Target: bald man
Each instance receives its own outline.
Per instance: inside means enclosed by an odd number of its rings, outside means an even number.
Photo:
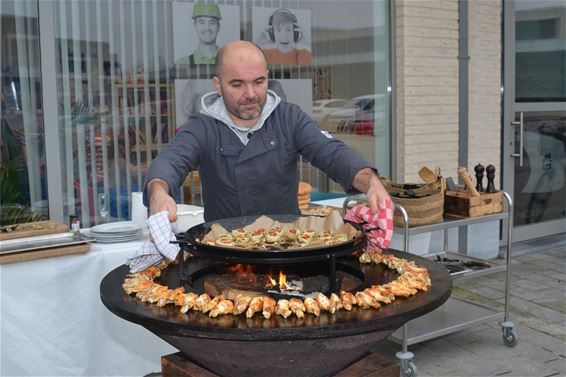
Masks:
[[[213,80],[216,91],[203,95],[201,111],[190,118],[170,144],[152,163],[146,175],[144,186],[144,198],[152,214],[167,210],[171,221],[176,221],[176,204],[171,195],[171,190],[179,187],[189,172],[198,169],[200,174],[206,221],[249,215],[300,214],[297,196],[299,176],[297,163],[299,154],[340,184],[347,193],[366,193],[372,211],[377,213],[380,200],[389,197],[370,164],[340,141],[321,129],[313,120],[296,105],[281,101],[275,92],[268,90],[268,70],[264,54],[255,44],[244,41],[234,41],[221,48],[216,57],[216,75]]]

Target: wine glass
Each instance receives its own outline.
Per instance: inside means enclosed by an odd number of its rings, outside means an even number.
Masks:
[[[102,222],[102,223],[106,223],[106,219],[109,213],[109,206],[108,201],[109,199],[106,193],[101,193],[99,194],[98,195],[98,211],[100,215]]]

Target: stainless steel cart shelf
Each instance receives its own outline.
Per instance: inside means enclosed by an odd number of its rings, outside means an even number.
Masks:
[[[512,236],[513,206],[512,199],[506,192],[502,192],[507,204],[507,212],[471,218],[459,219],[446,218],[442,223],[421,226],[410,228],[407,212],[401,205],[396,204],[395,208],[401,213],[405,227],[395,228],[395,232],[404,236],[404,244],[403,251],[409,252],[409,239],[411,235],[426,233],[440,230],[444,231],[444,251],[426,256],[432,258],[438,255],[467,260],[481,260],[461,254],[448,251],[448,229],[455,228],[497,220],[507,220],[507,235],[506,260],[505,264],[490,263],[490,268],[479,269],[453,275],[453,280],[460,280],[487,275],[502,271],[506,271],[505,306],[503,311],[451,296],[442,306],[427,314],[411,321],[404,325],[388,338],[402,345],[402,351],[396,353],[396,357],[400,360],[401,368],[401,376],[406,377],[417,377],[416,367],[412,361],[414,354],[408,351],[408,346],[449,334],[490,321],[504,319],[500,324],[503,334],[503,344],[512,347],[516,345],[518,341],[513,328],[513,323],[509,321],[510,279]],[[345,212],[350,201],[364,202],[359,198],[347,198],[343,206]]]
[[[454,297],[450,297],[444,304],[435,310],[411,321],[407,329],[407,345],[411,345],[453,333],[489,321],[502,319],[504,316],[504,312],[482,305]],[[402,345],[403,340],[402,329],[399,329],[388,338]]]

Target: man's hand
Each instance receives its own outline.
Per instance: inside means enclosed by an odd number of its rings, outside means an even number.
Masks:
[[[160,179],[152,179],[148,184],[147,192],[149,199],[149,210],[151,215],[164,211],[168,211],[169,213],[168,217],[170,222],[175,222],[177,218],[176,213],[176,203],[173,198],[169,194],[169,188],[166,182]]]
[[[368,168],[363,168],[354,177],[352,185],[355,189],[366,194],[369,206],[373,214],[377,214],[380,209],[379,204],[383,199],[391,199],[385,188],[374,171]]]

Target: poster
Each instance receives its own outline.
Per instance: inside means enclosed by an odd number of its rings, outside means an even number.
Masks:
[[[214,64],[217,50],[229,42],[240,39],[240,7],[232,5],[219,5],[211,3],[203,3],[173,2],[172,7],[173,35],[173,48],[175,64],[179,65],[188,64],[192,65],[205,64]]]
[[[311,15],[310,10],[299,9],[252,7],[252,31],[253,41],[264,50],[269,64],[308,65],[312,63],[311,28]]]

